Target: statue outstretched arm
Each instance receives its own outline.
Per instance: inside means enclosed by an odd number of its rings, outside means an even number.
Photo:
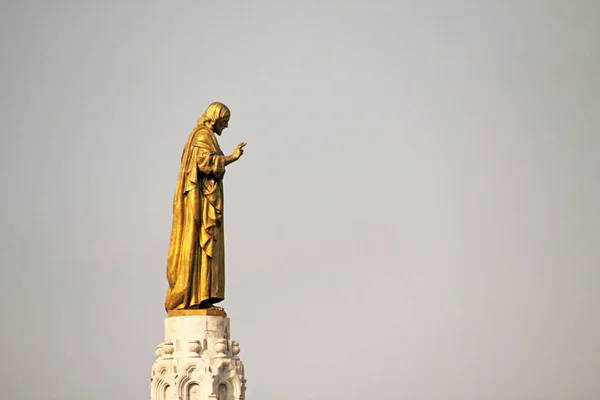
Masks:
[[[242,156],[244,151],[243,148],[247,144],[244,142],[242,142],[235,148],[233,154],[229,156],[225,156],[225,166],[226,166],[236,161]]]

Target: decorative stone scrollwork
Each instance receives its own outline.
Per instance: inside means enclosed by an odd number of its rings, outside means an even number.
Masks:
[[[215,349],[217,353],[216,357],[221,358],[227,357],[227,339],[223,338],[216,340]]]
[[[173,341],[167,341],[163,343],[162,350],[164,355],[164,359],[172,359],[173,357],[174,348]]]
[[[233,357],[240,358],[236,356],[238,356],[241,350],[240,351],[239,343],[236,341],[232,341],[232,354],[235,356]]]
[[[239,343],[229,338],[229,318],[220,316],[179,316],[166,318],[165,327],[165,341],[157,346],[155,353],[157,357],[152,369],[151,382],[151,400],[243,400],[245,395],[245,381],[243,364],[238,356],[240,352]]]
[[[202,352],[202,345],[200,344],[200,340],[190,340],[189,343],[188,349],[189,353],[188,357],[200,357],[200,353]]]

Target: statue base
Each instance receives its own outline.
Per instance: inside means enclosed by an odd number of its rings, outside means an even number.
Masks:
[[[205,310],[181,310],[182,315],[173,312],[165,321],[165,341],[158,345],[156,351],[157,358],[153,365],[150,382],[151,390],[151,400],[243,400],[245,396],[245,386],[244,367],[238,355],[240,351],[239,343],[231,340],[229,319],[223,310],[214,310],[210,313],[220,311],[221,315],[211,315]]]
[[[195,316],[206,315],[219,316],[226,317],[227,315],[223,308],[219,307],[212,307],[205,309],[177,309],[168,311],[168,317],[182,316],[191,315]]]

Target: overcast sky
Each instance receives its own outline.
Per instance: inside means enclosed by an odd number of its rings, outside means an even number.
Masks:
[[[600,1],[467,1],[144,1],[3,1],[0,10],[0,177],[1,181],[0,280],[0,398],[54,400],[149,399],[149,379],[155,346],[163,340],[165,277],[174,192],[183,144],[208,104],[218,99],[232,108],[230,127],[219,140],[227,154],[242,140],[248,143],[243,159],[228,167],[225,183],[227,279],[225,307],[231,319],[232,338],[240,342],[248,379],[247,400],[395,399],[424,400],[598,400],[600,388]]]

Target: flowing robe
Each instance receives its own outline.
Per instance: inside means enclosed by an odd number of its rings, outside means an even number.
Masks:
[[[168,257],[167,276],[169,287],[165,303],[166,310],[196,308],[224,300],[224,242],[223,219],[223,188],[222,181],[225,171],[225,157],[220,148],[215,135],[210,128],[198,125],[190,135],[183,151],[181,166],[173,203],[173,223]]]

